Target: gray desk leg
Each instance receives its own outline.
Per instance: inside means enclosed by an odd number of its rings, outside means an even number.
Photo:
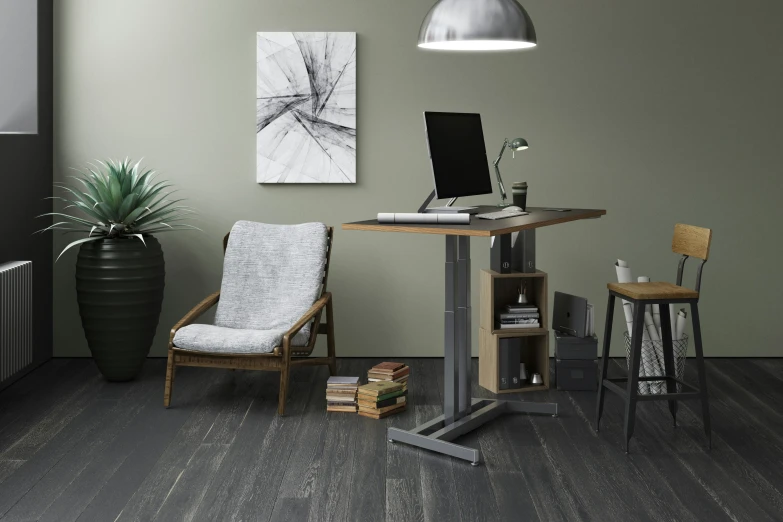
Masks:
[[[390,443],[398,441],[468,461],[477,466],[481,458],[479,450],[455,444],[450,441],[475,429],[504,413],[525,413],[557,415],[557,403],[501,401],[471,398],[471,312],[470,308],[471,290],[469,236],[446,236],[444,359],[444,414],[410,430],[389,427],[387,432]]]
[[[469,461],[474,467],[480,463],[481,457],[479,450],[455,444],[450,441],[473,430],[505,413],[530,413],[557,416],[557,403],[547,403],[503,401],[473,398],[471,402],[473,411],[460,419],[448,424],[444,423],[444,416],[440,416],[426,423],[411,430],[405,430],[397,428],[388,428],[387,437],[390,442],[402,442],[432,451]]]
[[[469,236],[458,236],[457,289],[457,331],[458,375],[459,379],[458,390],[459,403],[458,408],[460,418],[471,413],[472,406],[471,401],[471,311],[470,303],[471,297],[470,250]]]
[[[455,357],[458,345],[457,333],[456,292],[458,271],[457,267],[458,245],[456,236],[447,235],[445,239],[446,247],[445,282],[444,348],[444,403],[443,410],[446,423],[450,423],[459,418],[457,408],[459,404],[458,387],[458,377],[457,372],[459,367]]]

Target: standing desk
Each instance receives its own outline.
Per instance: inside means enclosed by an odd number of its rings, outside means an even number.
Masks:
[[[566,212],[553,211],[542,208],[528,208],[529,215],[497,220],[483,220],[473,217],[470,224],[460,225],[413,224],[380,224],[376,219],[342,224],[344,230],[391,232],[444,235],[446,240],[445,289],[444,394],[443,414],[410,430],[388,427],[388,440],[401,442],[468,461],[475,466],[480,462],[480,450],[451,443],[454,439],[477,428],[502,414],[512,412],[557,415],[557,403],[507,401],[471,398],[471,324],[470,237],[491,237],[491,268],[500,273],[514,271],[535,272],[535,229],[566,222],[599,217],[606,214],[606,210],[590,209],[572,209]]]

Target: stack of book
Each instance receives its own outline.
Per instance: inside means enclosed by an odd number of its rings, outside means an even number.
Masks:
[[[388,381],[377,381],[359,387],[358,392],[358,411],[359,415],[376,419],[380,419],[406,410],[407,392],[407,383],[403,383]]]
[[[327,411],[356,413],[357,409],[357,393],[359,386],[359,377],[331,376],[327,382],[326,398],[327,402]]]
[[[540,328],[540,316],[538,306],[531,304],[520,304],[516,303],[507,305],[506,309],[506,313],[502,313],[498,315],[500,329],[518,328]]]
[[[372,382],[389,381],[393,382],[406,383],[411,369],[406,365],[402,363],[392,362],[383,362],[371,368],[368,372],[368,382]]]

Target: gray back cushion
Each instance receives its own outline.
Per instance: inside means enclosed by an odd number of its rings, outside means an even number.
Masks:
[[[287,330],[308,310],[320,295],[326,257],[327,227],[321,223],[309,223],[297,225],[277,225],[240,221],[232,227],[225,253],[221,294],[215,318],[215,325],[223,327],[260,330]],[[309,324],[302,333],[309,336]]]

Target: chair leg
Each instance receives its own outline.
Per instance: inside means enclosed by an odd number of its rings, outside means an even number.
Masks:
[[[609,355],[611,339],[613,321],[615,300],[615,296],[610,293],[608,300],[604,334],[603,351],[599,376],[599,387],[597,400],[595,424],[595,432],[599,431],[605,396],[605,389],[603,385],[603,381],[607,376],[609,361]]]
[[[699,381],[699,386],[702,408],[704,430],[707,437],[708,446],[711,450],[711,426],[709,408],[706,372],[703,353],[702,339],[700,325],[700,319],[698,309],[698,305],[695,301],[691,306],[694,340]]]
[[[164,391],[164,407],[167,408],[170,406],[171,398],[175,375],[174,353],[173,350],[169,349],[168,355],[166,375]]]
[[[286,350],[283,360],[283,365],[281,369],[278,408],[278,414],[282,416],[285,414],[285,409],[289,377],[290,365],[291,367],[289,350]]]
[[[334,331],[333,306],[333,297],[328,300],[326,307],[327,331],[327,345],[330,375],[333,376],[337,375],[336,360],[335,348]]]
[[[668,377],[676,377],[676,367],[674,358],[673,345],[669,310],[670,304],[666,303],[660,305],[660,311],[661,331],[663,348],[665,375]],[[671,400],[667,402],[673,419],[673,426],[676,427],[677,423],[676,415],[677,417],[678,404],[676,400]],[[666,384],[667,393],[677,393],[677,385],[673,382],[667,379]]]
[[[644,321],[645,305],[637,301],[634,305],[634,319],[632,337],[632,343],[630,363],[627,385],[625,420],[626,453],[629,453],[629,443],[634,431],[635,423],[635,415],[638,392],[638,385],[641,356],[641,351],[644,328],[645,328]]]

